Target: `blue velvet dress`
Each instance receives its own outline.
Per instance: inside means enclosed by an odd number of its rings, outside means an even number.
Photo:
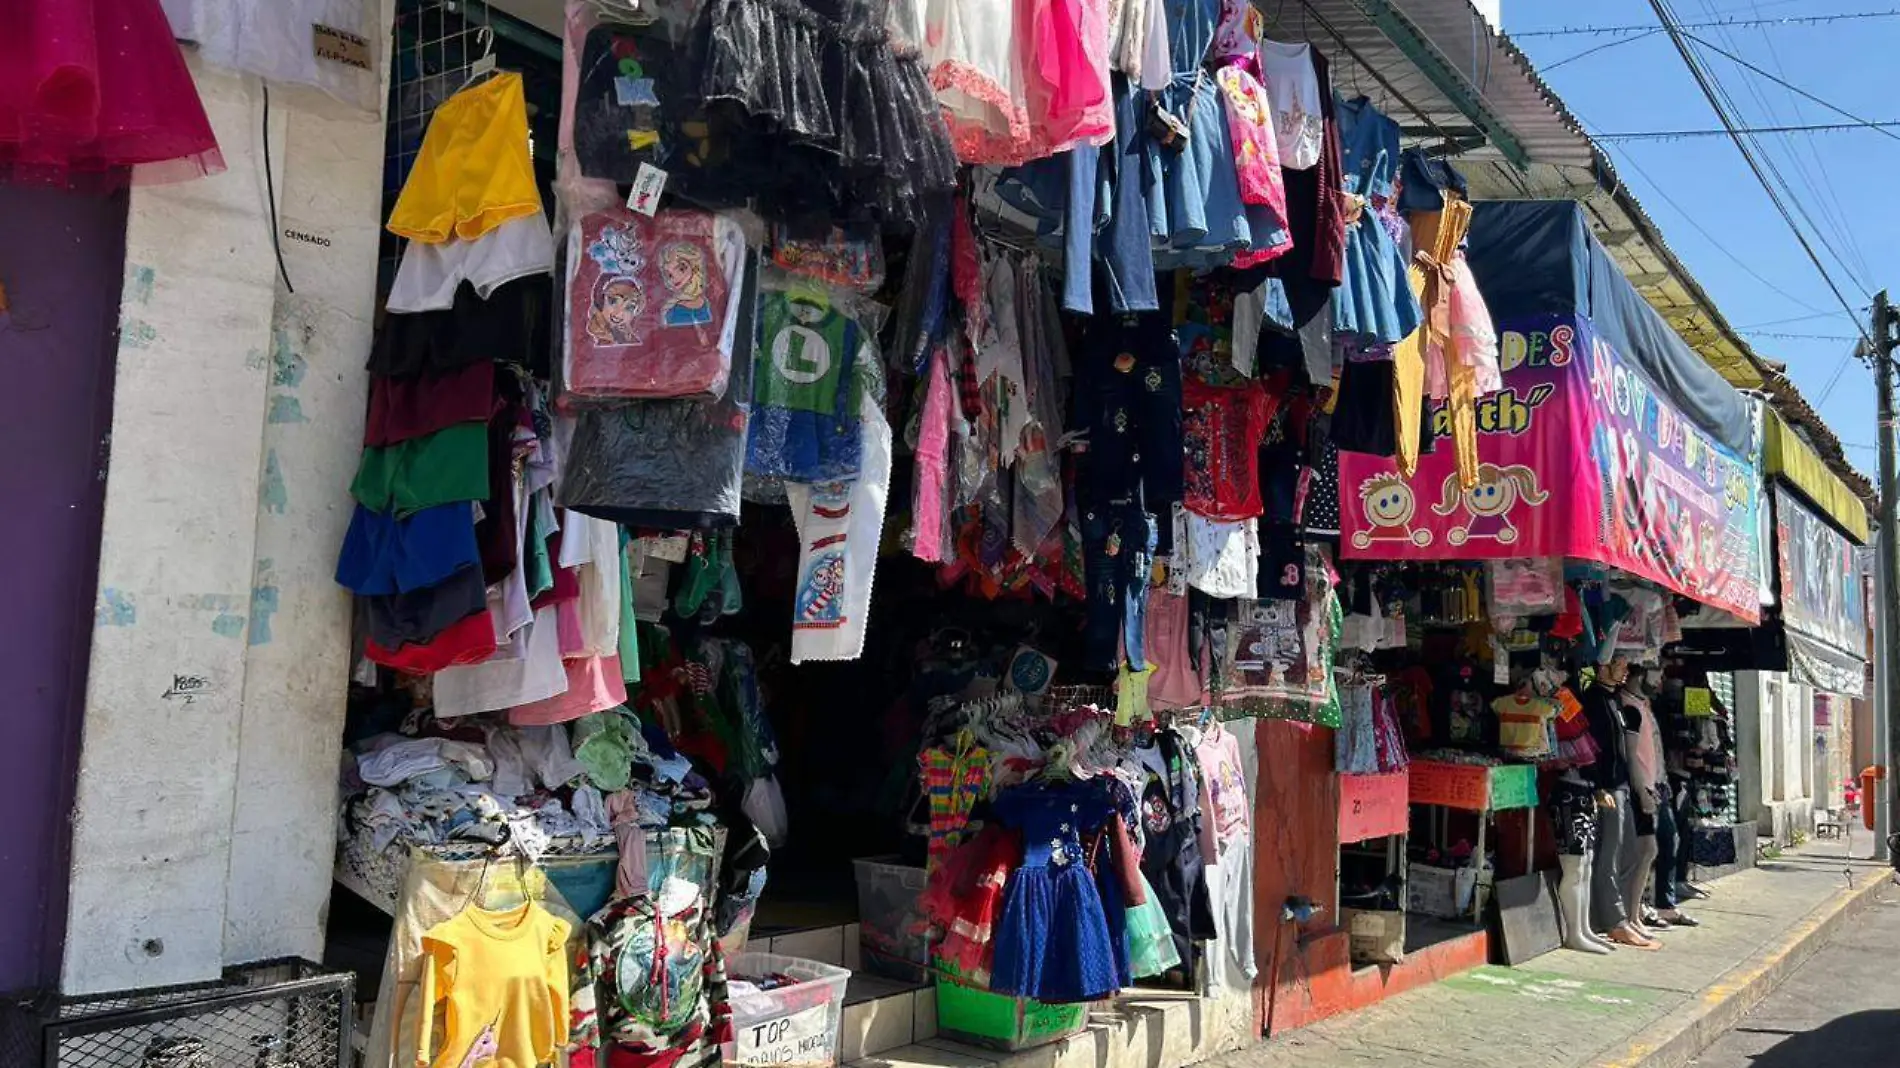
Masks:
[[[1127,972],[1127,950],[1111,932],[1100,888],[1084,862],[1082,836],[1102,828],[1113,808],[1098,785],[1084,783],[1058,786],[1024,786],[1005,791],[992,802],[992,812],[1004,824],[1021,831],[1025,842],[1025,861],[1008,879],[995,945],[990,986],[992,991],[1054,1003],[1094,1001],[1116,992]]]

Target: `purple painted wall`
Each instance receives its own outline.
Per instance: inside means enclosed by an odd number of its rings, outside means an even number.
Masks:
[[[0,313],[0,372],[11,400],[0,433],[0,591],[0,672],[9,696],[0,703],[0,808],[13,830],[0,836],[0,992],[56,983],[65,918],[72,801],[88,664],[104,491],[105,438],[109,432],[120,298],[123,276],[127,195],[89,196],[0,185],[0,278],[10,310]]]

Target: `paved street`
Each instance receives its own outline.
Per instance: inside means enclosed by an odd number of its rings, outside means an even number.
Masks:
[[[1871,846],[1863,836],[1847,841],[1820,841],[1714,883],[1715,897],[1692,905],[1703,927],[1665,933],[1665,950],[1650,955],[1627,950],[1602,958],[1558,950],[1516,968],[1484,967],[1214,1060],[1215,1068],[1682,1068],[1697,1054],[1699,1028],[1722,1029],[1735,1019],[1750,1031],[1724,1035],[1694,1068],[1900,1068],[1900,997],[1892,978],[1900,949],[1900,893],[1884,867],[1863,860]],[[1747,1017],[1740,1010],[1743,997],[1788,975],[1795,978]],[[1805,953],[1828,935],[1835,935],[1816,958]],[[1871,895],[1863,908],[1847,916],[1846,904]],[[1752,1058],[1773,1046],[1773,1059]]]
[[[1900,1064],[1900,987],[1894,983],[1895,962],[1900,959],[1900,891],[1889,887],[1863,913],[1850,919],[1829,944],[1797,971],[1782,986],[1693,1062],[1694,1068],[1804,1068],[1821,1065],[1867,1066]]]

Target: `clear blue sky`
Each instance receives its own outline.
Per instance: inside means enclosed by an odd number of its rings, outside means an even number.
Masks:
[[[1870,373],[1851,362],[1829,389],[1856,331],[1726,136],[1660,142],[1619,142],[1606,146],[1617,168],[1679,256],[1761,355],[1787,364],[1798,385],[1847,447],[1848,460],[1871,477],[1877,473],[1874,388]],[[1758,138],[1845,267],[1817,242],[1814,246],[1857,314],[1883,286],[1900,298],[1900,212],[1891,177],[1900,172],[1900,141],[1871,130],[1762,136]],[[1545,77],[1591,133],[1718,128],[1718,122],[1666,34],[1516,37]],[[1689,31],[1864,119],[1900,121],[1900,17],[1755,29],[1699,29]],[[1704,59],[1749,125],[1788,125],[1852,121],[1710,51]],[[1512,34],[1572,27],[1658,25],[1647,0],[1503,0],[1504,29]],[[1677,18],[1684,23],[1896,10],[1900,0],[1670,0]],[[1563,61],[1613,41],[1623,42],[1570,62]],[[1786,338],[1771,334],[1826,335],[1821,338]]]

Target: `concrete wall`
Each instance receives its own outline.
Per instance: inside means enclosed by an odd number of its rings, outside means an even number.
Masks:
[[[0,610],[0,672],[12,686],[7,711],[0,719],[0,810],[8,813],[14,832],[0,838],[0,992],[41,986],[56,980],[63,927],[71,790],[82,712],[104,485],[101,464],[109,421],[127,201],[123,194],[103,197],[0,185],[0,278],[11,310],[0,312],[0,361],[11,385],[26,400],[0,422],[0,499],[8,502],[6,522],[0,524],[0,587],[9,593]]]
[[[1739,770],[1738,805],[1740,820],[1756,822],[1763,837],[1787,843],[1795,832],[1810,833],[1814,800],[1814,691],[1779,672],[1740,671],[1735,673],[1735,712]]]
[[[281,954],[319,954],[333,848],[336,753],[348,685],[349,601],[329,579],[347,516],[347,486],[360,445],[374,284],[383,138],[381,120],[310,95],[272,93],[267,147],[259,82],[208,69],[192,66],[229,169],[213,179],[133,190],[128,228],[110,461],[74,825],[70,916],[61,987],[74,994],[206,979],[227,965]],[[262,153],[269,147],[280,219],[283,254],[294,296],[277,276]]]

